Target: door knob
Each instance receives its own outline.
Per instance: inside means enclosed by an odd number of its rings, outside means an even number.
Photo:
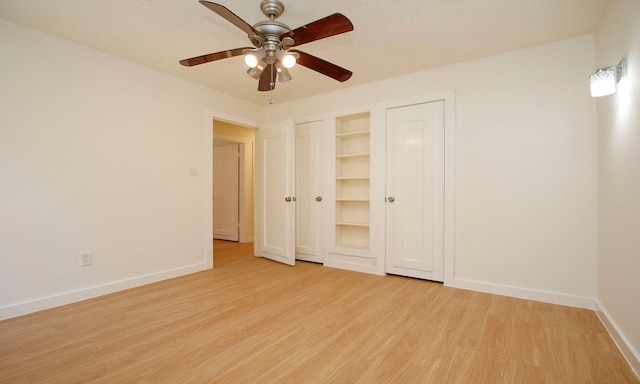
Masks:
[[[321,202],[322,201],[322,197],[321,196],[317,196],[316,198],[315,196],[315,200],[318,202]]]
[[[292,198],[290,197],[285,197],[285,201],[287,202],[291,202],[292,200]]]
[[[387,197],[386,201],[389,202],[394,202],[395,200],[396,199],[392,196],[388,197]]]

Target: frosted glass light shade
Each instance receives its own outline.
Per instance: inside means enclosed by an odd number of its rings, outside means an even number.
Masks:
[[[282,65],[286,68],[291,68],[296,64],[296,60],[295,56],[289,54],[282,56]]]
[[[250,53],[244,56],[245,63],[251,68],[255,68],[258,65],[259,61],[258,57],[254,54]]]
[[[251,77],[257,80],[259,79],[265,67],[261,64],[260,63],[253,67],[248,69],[247,72]]]
[[[614,68],[600,69],[595,73],[590,76],[590,91],[592,97],[597,97],[606,96],[615,93],[616,89],[616,71],[615,66]]]
[[[277,64],[276,63],[276,67],[278,76],[278,80],[281,82],[285,82],[291,80],[292,78],[286,67],[284,67],[284,64],[281,66]]]

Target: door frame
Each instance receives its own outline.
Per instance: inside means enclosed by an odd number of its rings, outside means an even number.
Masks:
[[[444,151],[444,258],[443,285],[448,286],[454,286],[455,268],[454,256],[455,252],[454,246],[455,224],[455,92],[451,90],[441,92],[382,103],[376,107],[376,120],[374,124],[372,112],[372,154],[376,151],[379,155],[372,156],[372,166],[380,166],[384,167],[386,156],[386,110],[389,109],[443,100],[445,104]],[[384,217],[385,207],[385,176],[372,176],[373,191],[377,191],[376,196],[372,198],[372,214],[376,213],[376,217]],[[378,221],[372,229],[372,237],[377,242],[371,246],[386,249],[385,235],[385,223]],[[386,264],[386,256],[383,251],[378,262],[378,266],[384,268]]]
[[[386,192],[387,200],[385,221],[386,227],[386,273],[443,282],[444,276],[444,255],[443,251],[444,233],[444,113],[445,101],[439,100],[433,102],[395,108],[387,109],[386,134],[387,149],[386,158]],[[406,144],[409,137],[417,139],[415,144]]]
[[[213,158],[214,120],[222,121],[252,129],[257,130],[259,125],[258,122],[235,115],[212,109],[206,108],[204,112],[203,121],[203,130],[205,139],[203,143],[203,151],[204,157],[201,161],[205,169],[201,174],[203,178],[205,192],[203,195],[204,202],[203,223],[203,249],[205,250],[207,267],[214,268],[213,235]]]

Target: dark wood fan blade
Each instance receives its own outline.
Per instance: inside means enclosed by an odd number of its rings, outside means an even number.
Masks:
[[[190,67],[209,62],[241,55],[243,54],[244,50],[253,48],[238,48],[234,49],[218,52],[204,55],[182,60],[180,60],[180,64],[185,66]]]
[[[289,52],[297,52],[300,56],[296,63],[301,65],[334,79],[341,82],[348,80],[352,76],[352,72],[348,70],[331,63],[319,58],[298,50],[292,50]]]
[[[270,91],[275,88],[276,76],[277,71],[274,64],[268,64],[263,71],[260,77],[259,81],[258,90],[261,91]]]
[[[339,13],[336,13],[308,24],[293,30],[280,36],[280,41],[286,37],[290,37],[294,39],[294,46],[300,45],[317,40],[351,31],[354,29],[353,25],[347,17]]]
[[[200,3],[211,10],[219,15],[243,31],[249,36],[253,36],[255,35],[259,36],[263,39],[267,39],[263,35],[242,19],[238,16],[225,7],[219,4],[207,1],[201,0]]]

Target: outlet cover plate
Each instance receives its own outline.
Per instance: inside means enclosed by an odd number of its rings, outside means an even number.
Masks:
[[[92,263],[92,252],[81,252],[80,255],[80,266],[90,266]]]

